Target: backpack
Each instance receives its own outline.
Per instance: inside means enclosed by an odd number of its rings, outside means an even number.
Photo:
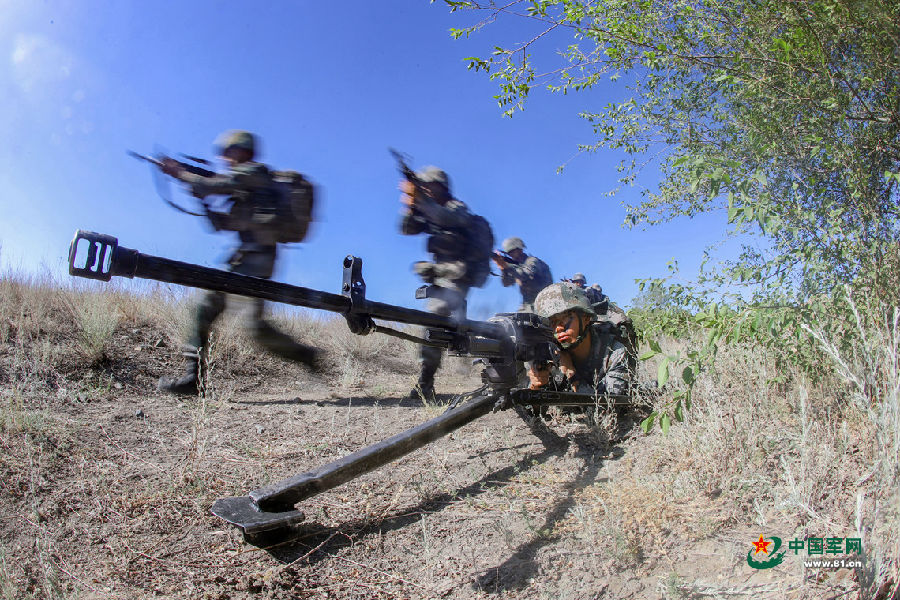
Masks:
[[[604,314],[598,315],[597,322],[603,324],[606,330],[610,332],[616,340],[622,343],[626,347],[627,364],[630,372],[633,377],[636,372],[637,360],[637,338],[633,322],[626,312],[617,305],[609,301],[608,297],[605,297],[608,304],[607,310]]]
[[[275,228],[274,235],[278,243],[292,243],[301,242],[306,236],[313,216],[315,193],[315,186],[297,171],[272,171],[272,176],[278,199],[275,206],[276,217],[273,223]]]
[[[465,231],[465,236],[467,240],[467,255],[465,260],[468,268],[468,277],[472,286],[479,287],[484,286],[490,272],[490,260],[494,247],[494,238],[492,230],[487,220],[483,216],[473,214],[470,225]]]

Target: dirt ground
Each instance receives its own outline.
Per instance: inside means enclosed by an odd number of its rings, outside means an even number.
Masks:
[[[659,497],[640,484],[649,468],[644,454],[654,438],[638,432],[639,412],[610,415],[600,426],[589,426],[581,419],[559,414],[549,423],[528,423],[512,410],[491,414],[385,467],[299,504],[307,519],[288,537],[260,547],[247,543],[239,531],[211,514],[211,504],[318,466],[439,415],[443,408],[405,399],[416,367],[404,356],[383,355],[376,364],[362,365],[356,385],[339,385],[339,372],[316,373],[280,362],[235,373],[212,373],[206,397],[172,397],[155,392],[156,378],[177,368],[175,350],[150,328],[116,331],[114,360],[86,366],[73,359],[61,373],[35,369],[25,378],[13,343],[4,344],[0,360],[4,409],[0,489],[0,590],[3,598],[337,598],[554,598],[784,598],[845,597],[855,587],[848,569],[826,573],[755,571],[746,565],[745,551],[761,532],[709,489],[689,499]],[[466,367],[453,362],[441,372],[437,389],[448,394],[472,389],[478,380]]]

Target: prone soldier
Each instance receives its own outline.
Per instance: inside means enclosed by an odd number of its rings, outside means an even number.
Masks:
[[[235,273],[268,279],[273,274],[277,253],[277,193],[272,174],[267,166],[255,161],[257,142],[254,135],[246,131],[232,130],[224,133],[217,138],[215,146],[228,165],[226,172],[207,176],[189,172],[182,163],[165,156],[159,162],[159,168],[166,174],[188,184],[192,194],[202,200],[211,195],[229,195],[230,212],[221,212],[207,209],[206,215],[216,231],[224,230],[237,232],[241,243],[228,259],[229,270]],[[180,394],[196,394],[199,390],[201,354],[207,354],[211,327],[226,307],[226,296],[223,292],[207,291],[195,308],[189,336],[183,347],[185,370],[180,377],[163,376],[157,385],[161,391]],[[315,368],[318,352],[315,348],[298,343],[271,325],[264,317],[264,301],[253,299],[244,325],[253,339],[274,354]]]
[[[462,320],[466,314],[466,297],[470,288],[483,285],[490,270],[488,258],[493,246],[493,236],[489,225],[485,219],[470,212],[466,204],[452,196],[449,179],[444,170],[430,166],[417,173],[410,173],[401,162],[406,179],[400,182],[402,208],[400,230],[405,235],[428,234],[427,251],[432,254],[432,261],[421,261],[414,264],[414,270],[427,285],[424,289],[429,312]],[[441,362],[441,349],[422,345],[419,354],[420,372],[417,384],[410,393],[410,397],[433,401],[435,397],[434,378]]]
[[[619,339],[616,331],[605,322],[594,322],[597,316],[586,295],[580,287],[571,283],[562,282],[552,284],[540,292],[535,300],[535,312],[540,316],[548,319],[561,349],[557,368],[533,364],[529,366],[528,374],[532,390],[547,388],[560,391],[575,391],[581,393],[612,394],[627,394],[633,377],[625,342]]]
[[[611,301],[608,295],[603,294],[601,286],[597,283],[586,288],[586,278],[583,273],[574,273],[572,280],[564,280],[572,283],[584,292],[596,315],[596,321],[608,324],[609,328],[615,329],[618,337],[626,346],[629,369],[633,372],[636,368],[637,359],[636,350],[637,346],[635,330],[632,322],[624,310],[615,303]]]
[[[524,251],[525,245],[522,239],[517,237],[509,237],[504,240],[501,246],[502,250],[493,252],[492,259],[501,271],[501,279],[503,287],[508,287],[514,284],[518,284],[522,297],[522,304],[518,310],[522,312],[533,312],[533,306],[534,300],[540,291],[552,284],[553,280],[550,268],[545,262],[534,256],[529,255]]]

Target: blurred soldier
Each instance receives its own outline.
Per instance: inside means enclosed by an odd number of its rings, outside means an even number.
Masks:
[[[427,251],[432,254],[433,260],[414,263],[414,270],[428,286],[424,288],[430,312],[463,321],[466,315],[466,297],[470,288],[483,285],[490,270],[488,258],[493,249],[493,236],[489,225],[485,219],[470,212],[465,204],[452,196],[448,176],[442,169],[431,166],[400,182],[402,210],[401,233],[407,235],[428,234]],[[410,393],[410,397],[431,401],[435,399],[434,378],[441,361],[441,349],[422,345],[419,352],[420,372],[417,385]]]
[[[193,195],[202,199],[211,195],[229,195],[230,209],[227,213],[207,209],[207,216],[216,231],[225,230],[237,232],[241,243],[228,259],[229,272],[268,279],[272,276],[277,255],[277,243],[272,235],[276,189],[268,167],[253,160],[256,154],[256,139],[250,132],[233,130],[223,133],[215,142],[216,148],[228,166],[225,173],[209,176],[203,176],[185,171],[183,164],[170,158],[163,158],[160,165],[163,172],[188,184]],[[199,373],[201,354],[207,355],[211,327],[226,307],[226,294],[208,290],[196,307],[189,335],[183,348],[185,371],[180,377],[162,377],[157,385],[161,391],[180,394],[197,394],[200,384]],[[253,339],[270,351],[284,358],[315,366],[317,350],[298,343],[272,326],[263,318],[264,302],[260,299],[253,299],[244,325]]]
[[[590,287],[586,287],[586,276],[582,273],[579,272],[574,274],[570,282],[574,284],[584,291],[591,303],[592,304],[601,301],[600,297],[602,296],[599,286],[595,285]]]
[[[584,288],[585,292],[592,301],[592,303],[603,302],[609,302],[609,298],[604,294],[600,285],[595,283],[590,286],[591,287]]]
[[[594,323],[595,313],[582,289],[572,283],[554,283],[540,292],[535,301],[535,311],[539,316],[547,318],[562,349],[560,354],[558,368],[530,366],[528,373],[532,389],[549,388],[556,390],[603,394],[624,394],[628,391],[632,376],[629,367],[626,346],[617,337],[616,332],[605,323]]]
[[[507,287],[517,283],[523,298],[519,311],[526,312],[533,312],[533,302],[538,293],[553,282],[552,275],[549,266],[543,261],[524,252],[525,245],[521,238],[515,237],[509,237],[504,240],[501,247],[502,251],[494,252],[492,259],[501,270],[502,286]]]
[[[562,281],[571,282],[584,291],[590,302],[598,314],[605,314],[610,298],[602,293],[602,289],[597,283],[589,287],[586,286],[586,276],[579,272],[574,274],[572,278],[568,280],[564,279]]]

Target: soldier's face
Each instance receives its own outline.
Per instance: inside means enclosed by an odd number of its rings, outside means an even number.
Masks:
[[[515,248],[508,253],[513,260],[520,261],[524,260],[525,256],[524,251],[518,248]]]
[[[550,318],[550,325],[558,342],[564,344],[573,342],[577,339],[581,332],[582,326],[582,321],[581,314],[577,311],[570,310]]]
[[[222,154],[222,158],[229,164],[238,164],[249,161],[252,154],[246,149],[232,146],[226,149]]]

